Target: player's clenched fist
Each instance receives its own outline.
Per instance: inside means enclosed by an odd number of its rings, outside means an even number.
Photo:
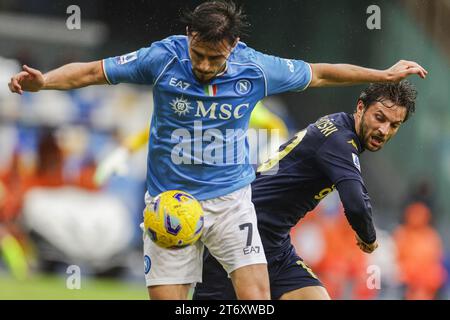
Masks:
[[[360,239],[358,235],[356,235],[357,244],[358,246],[363,252],[368,253],[372,253],[377,247],[378,249],[378,245],[377,241],[372,242],[374,243],[368,244],[366,243]]]
[[[11,92],[21,94],[25,91],[36,92],[42,89],[44,85],[45,80],[43,74],[38,70],[29,67],[24,64],[22,71],[12,77],[8,85]]]

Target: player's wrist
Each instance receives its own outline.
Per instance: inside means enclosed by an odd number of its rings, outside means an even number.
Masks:
[[[385,69],[387,70],[375,70],[374,78],[377,79],[373,82],[392,82],[394,78],[392,77],[394,76],[390,69]]]
[[[43,82],[41,88],[38,90],[42,90],[53,89],[50,85],[50,80],[49,82],[48,76],[47,74],[43,74],[42,79],[43,77]]]
[[[362,244],[367,246],[371,246],[375,244],[376,243],[376,239],[372,240],[371,238],[371,241],[366,241],[362,240],[362,239],[357,233],[356,235],[357,241]]]

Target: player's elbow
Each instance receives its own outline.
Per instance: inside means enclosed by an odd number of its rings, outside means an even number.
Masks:
[[[88,73],[89,79],[89,84],[105,84],[107,83],[106,78],[104,74],[103,68],[103,64],[101,60],[97,60],[99,61],[95,61],[87,63],[87,67],[89,71]]]
[[[368,243],[375,241],[376,237],[375,230],[372,219],[372,209],[369,196],[364,191],[363,185],[359,181],[351,180],[340,182],[337,186],[344,208],[347,219],[355,232],[362,238],[362,240]]]
[[[329,75],[328,77],[329,71],[329,64],[322,63],[318,63],[312,64],[313,63],[310,64],[312,73],[311,77],[311,81],[309,87],[324,87],[330,85],[329,80],[328,82]]]
[[[355,198],[348,202],[344,204],[344,207],[346,214],[350,215],[356,218],[363,217],[368,216],[366,215],[371,215],[371,208],[370,203],[366,202],[360,198]]]
[[[321,64],[316,64],[310,63],[311,69],[311,81],[309,85],[309,87],[321,87],[323,79],[322,78],[322,69],[320,65]]]

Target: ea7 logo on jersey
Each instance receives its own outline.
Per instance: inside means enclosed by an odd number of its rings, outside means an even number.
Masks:
[[[361,170],[359,158],[356,154],[352,153],[353,162],[356,168],[361,172]]]
[[[252,254],[256,254],[260,253],[261,249],[260,246],[248,246],[250,247],[245,247],[243,250],[244,255]]]
[[[179,80],[176,78],[172,77],[169,82],[169,85],[172,86],[179,88],[183,90],[187,90],[185,89],[189,88],[190,84],[181,80]]]
[[[117,57],[116,60],[117,64],[122,65],[130,62],[137,59],[137,51],[136,51]]]

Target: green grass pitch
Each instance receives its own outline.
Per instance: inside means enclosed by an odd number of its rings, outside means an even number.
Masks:
[[[6,274],[0,273],[0,300],[148,300],[148,295],[144,280],[142,280],[142,284],[138,283],[132,283],[115,280],[110,280],[87,278],[81,278],[81,288],[71,290],[66,288],[66,278],[63,276],[54,276],[34,275],[23,281],[19,281]]]

